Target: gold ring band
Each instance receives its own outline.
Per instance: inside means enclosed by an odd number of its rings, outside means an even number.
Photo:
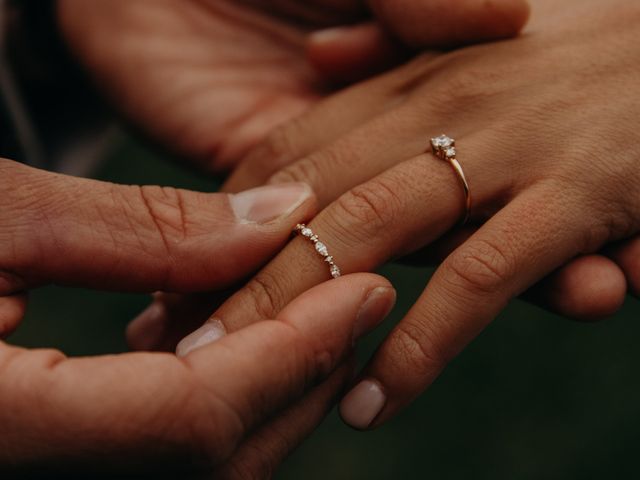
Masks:
[[[309,227],[304,224],[298,224],[293,232],[307,239],[314,244],[316,252],[323,258],[325,262],[329,264],[329,272],[335,280],[341,276],[341,271],[335,262],[333,257],[329,253],[327,246],[319,240],[319,237]]]
[[[461,165],[457,159],[457,152],[454,139],[443,134],[438,137],[432,138],[431,141],[432,153],[439,159],[449,162],[451,166],[452,166],[462,185],[465,197],[465,212],[460,225],[465,225],[468,221],[470,217],[472,204],[472,198],[468,182]]]

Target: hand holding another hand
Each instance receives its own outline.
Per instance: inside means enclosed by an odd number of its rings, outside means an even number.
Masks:
[[[372,19],[363,0],[334,1],[320,0],[307,1],[155,0],[61,0],[58,4],[60,26],[69,46],[113,103],[136,127],[161,145],[210,169],[225,170],[234,167],[249,149],[261,141],[277,126],[307,110],[331,92],[331,87],[311,65],[308,56],[326,75],[343,78],[358,78],[388,64],[396,55],[387,34],[371,26],[358,26],[309,37],[310,32],[349,22],[368,22]],[[420,47],[499,38],[516,34],[526,21],[528,9],[525,0],[501,0],[488,7],[480,0],[453,2],[438,0],[374,0],[373,6],[394,33]],[[412,15],[419,23],[407,24],[401,20]],[[428,22],[428,16],[438,12],[438,22]]]
[[[619,93],[637,90],[634,44],[638,45],[637,6],[625,0],[616,0],[615,9],[596,0],[555,4],[541,2],[527,35],[507,42],[472,47],[444,54],[427,54],[390,73],[338,94],[274,135],[275,142],[253,150],[227,186],[230,190],[267,181],[274,184],[295,180],[309,183],[318,193],[322,211],[310,224],[330,248],[339,266],[347,272],[372,270],[389,259],[417,253],[414,262],[425,256],[424,248],[438,242],[446,257],[415,306],[385,342],[362,375],[362,381],[341,405],[346,421],[359,428],[374,427],[386,421],[429,385],[449,361],[514,298],[559,268],[568,265],[552,282],[573,295],[549,295],[559,310],[585,316],[616,311],[628,290],[640,292],[639,192],[637,119],[640,113],[637,104]],[[212,317],[231,327],[250,318],[269,318],[297,294],[327,278],[326,269],[303,240],[297,239],[272,261],[250,284],[219,309]],[[457,138],[458,156],[470,182],[475,201],[470,229],[454,229],[463,212],[460,186],[449,165],[430,154],[429,138],[445,132]],[[323,137],[326,130],[346,132],[337,139]],[[278,172],[268,166],[288,162],[290,166]],[[604,250],[611,256],[587,256]],[[587,289],[572,289],[582,280]],[[584,276],[595,268],[599,276]]]
[[[115,474],[217,471],[219,478],[262,475],[271,470],[317,425],[354,371],[349,359],[355,340],[378,324],[392,307],[396,294],[385,279],[364,274],[351,276],[305,293],[272,321],[255,324],[239,332],[209,331],[209,341],[215,333],[216,343],[180,358],[174,355],[147,353],[72,359],[55,350],[27,350],[0,343],[0,463],[3,474]],[[151,292],[156,290],[189,291],[228,287],[254,270],[284,244],[296,222],[314,212],[314,197],[304,184],[268,187],[236,195],[198,193],[159,187],[123,186],[51,174],[1,160],[0,175],[4,180],[0,193],[6,203],[0,215],[0,335],[5,336],[17,326],[24,313],[28,289],[50,283],[123,291]]]

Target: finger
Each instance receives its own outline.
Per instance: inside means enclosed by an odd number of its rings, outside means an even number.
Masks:
[[[27,302],[27,294],[16,294],[18,295],[0,297],[0,339],[8,337],[17,327],[23,318],[26,312]]]
[[[277,129],[261,144],[252,151],[234,172],[222,190],[232,192],[263,185],[272,176],[287,166],[299,163],[292,171],[285,171],[274,182],[290,181],[296,174],[315,181],[316,173],[321,177],[317,182],[327,188],[324,197],[333,200],[347,189],[344,184],[351,186],[364,182],[363,174],[374,176],[388,166],[390,159],[394,160],[412,157],[424,151],[424,122],[417,122],[414,112],[402,111],[400,115],[392,112],[404,101],[408,85],[424,72],[424,64],[435,56],[425,53],[419,60],[372,81],[366,82],[333,95],[297,119]],[[330,183],[339,179],[334,174],[336,167],[344,168],[346,174],[352,171],[358,172],[358,183],[353,183],[354,174],[347,177],[350,182],[342,181],[335,187]],[[398,137],[391,141],[388,134],[391,130]],[[379,120],[370,121],[388,112],[390,114]]]
[[[350,353],[355,339],[377,325],[389,311],[396,296],[387,281],[374,275],[359,274],[328,283],[306,293],[286,308],[276,321],[264,322],[227,336],[215,343],[193,351],[182,360],[167,354],[134,354],[86,359],[65,359],[60,353],[51,351],[27,351],[2,345],[0,351],[2,373],[0,377],[0,459],[3,466],[70,467],[110,473],[124,467],[128,473],[155,471],[165,473],[171,466],[186,469],[192,466],[211,466],[229,458],[246,435],[271,415],[298,398],[318,380],[326,378]]]
[[[489,2],[482,0],[461,0],[453,2],[448,0],[370,0],[370,4],[379,20],[392,32],[408,45],[416,48],[435,47],[449,47],[515,36],[525,25],[529,16],[529,4],[524,0],[496,0]]]
[[[347,361],[330,376],[324,383],[313,390],[302,400],[262,427],[254,433],[241,445],[233,456],[216,474],[216,478],[224,479],[253,478],[272,478],[278,467],[295,448],[299,445],[314,431],[334,405],[339,395],[343,390],[346,384],[352,379],[355,366],[355,361]]]
[[[4,280],[0,287],[0,295],[12,294],[28,285],[50,282],[108,289],[146,291],[202,291],[230,284],[247,275],[279,249],[288,238],[293,224],[314,212],[313,194],[306,185],[294,185],[284,189],[260,189],[233,196],[222,194],[205,194],[164,187],[124,186],[52,174],[2,159],[0,163],[0,190],[6,206],[0,213],[2,232],[0,239],[0,267],[12,274],[13,281]]]
[[[396,329],[388,337],[364,372],[362,381],[341,402],[341,413],[346,422],[357,428],[368,428],[385,422],[429,386],[450,360],[456,355],[506,306],[508,302],[572,257],[576,251],[589,251],[599,246],[596,241],[587,245],[582,232],[598,230],[596,225],[576,213],[576,204],[565,204],[563,193],[547,186],[539,185],[528,190],[490,220],[472,237],[446,260],[436,272],[423,294]]]
[[[308,37],[307,54],[309,59],[319,73],[329,80],[336,82],[352,82],[364,79],[388,69],[407,58],[408,54],[401,45],[374,23],[368,23],[356,25],[332,28],[315,32]]]
[[[539,282],[522,295],[523,299],[557,314],[581,321],[594,321],[606,318],[617,312],[623,305],[627,291],[627,283],[620,267],[614,262],[601,255],[584,255],[572,260]],[[427,248],[401,259],[402,263],[410,265],[424,265],[437,266],[442,262],[454,251],[468,240],[478,229],[474,226],[468,226],[453,231],[439,239]]]
[[[640,236],[623,242],[610,250],[607,254],[616,261],[625,274],[631,291],[635,296],[640,296]]]
[[[179,341],[202,325],[209,317],[231,294],[230,292],[209,292],[194,294],[176,294],[158,293],[154,295],[152,303],[140,315],[130,322],[126,331],[127,342],[133,350],[174,352]]]
[[[464,211],[463,198],[458,179],[449,165],[431,155],[423,154],[394,166],[371,180],[351,189],[318,214],[310,224],[313,230],[326,245],[338,266],[346,273],[373,270],[392,258],[401,257],[429,244],[453,227]],[[272,317],[293,298],[329,277],[327,264],[320,259],[308,239],[296,238],[240,291],[229,299],[213,316],[231,330],[244,327],[246,323]],[[470,152],[471,158],[464,164],[468,178],[475,179],[472,188],[479,209],[496,198],[503,198],[508,176],[491,174],[492,168],[473,160],[483,158],[490,142],[470,146],[473,140],[462,140],[457,143],[461,151]],[[341,184],[351,171],[347,166],[335,177],[335,184]]]
[[[627,284],[624,273],[616,263],[600,255],[586,255],[573,260],[538,283],[524,295],[525,299],[567,317],[587,322],[600,320],[611,316],[622,308],[627,294]]]

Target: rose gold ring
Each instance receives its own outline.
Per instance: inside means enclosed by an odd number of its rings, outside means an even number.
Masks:
[[[440,159],[450,163],[458,177],[462,185],[465,197],[465,211],[461,225],[465,225],[468,221],[470,216],[472,204],[472,199],[468,182],[462,168],[456,157],[457,153],[454,139],[444,134],[431,139],[432,153]]]
[[[332,277],[337,280],[341,275],[341,270],[335,262],[333,256],[330,255],[327,247],[312,230],[312,229],[304,224],[298,224],[295,229],[294,232],[307,239],[314,244],[314,247],[316,251],[324,260],[329,266],[329,271]]]

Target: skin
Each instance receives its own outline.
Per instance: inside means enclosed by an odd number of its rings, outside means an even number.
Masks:
[[[89,468],[98,457],[116,472],[183,470],[186,464],[218,469],[220,477],[249,478],[267,474],[317,424],[350,374],[348,353],[357,311],[372,288],[388,285],[374,276],[355,276],[311,290],[285,310],[274,301],[278,322],[266,321],[236,332],[238,328],[258,321],[253,312],[243,321],[225,321],[229,336],[181,361],[170,355],[142,354],[71,361],[55,350],[28,352],[1,344],[3,389],[2,404],[5,448],[17,470]],[[63,30],[97,80],[135,124],[176,151],[221,168],[232,165],[279,123],[306,110],[323,95],[315,90],[318,76],[297,58],[303,58],[307,25],[331,25],[335,20],[308,10],[283,11],[297,19],[294,27],[270,20],[260,9],[249,10],[227,2],[189,2],[179,13],[167,2],[84,2],[60,1]],[[292,227],[291,220],[312,216],[312,202],[308,200],[264,231],[229,227],[228,198],[157,188],[117,187],[35,172],[2,160],[1,168],[9,207],[3,211],[5,253],[2,259],[0,323],[4,333],[12,331],[23,315],[26,302],[25,291],[34,286],[51,283],[131,291],[189,291],[229,286],[277,251]],[[246,34],[247,54],[267,45],[271,65],[279,65],[277,79],[272,68],[221,70],[220,64],[256,65],[256,57],[234,57],[240,50],[232,32]],[[280,358],[271,375],[254,377],[268,366],[272,350],[292,352],[291,358]],[[312,312],[329,296],[335,309],[314,322]],[[232,423],[227,407],[214,400],[227,395],[243,426]],[[45,393],[53,406],[34,419],[34,406]],[[225,54],[211,59],[202,47],[203,38]],[[322,386],[309,392],[309,378],[323,377],[336,371]],[[215,75],[226,73],[234,80],[232,90]],[[202,260],[213,254],[222,261],[203,268]],[[251,399],[267,400],[259,416]],[[480,40],[505,35],[504,29],[489,38],[483,23]],[[293,75],[280,78],[282,66],[292,66]],[[94,409],[95,399],[109,398],[102,409]],[[324,321],[328,318],[342,323],[342,315],[351,315],[342,326]],[[350,16],[361,10],[358,5],[339,14]],[[286,322],[302,329],[300,334],[291,334]],[[275,420],[270,414],[294,404]],[[410,33],[399,31],[396,35],[416,42]],[[139,45],[140,50],[119,49],[126,44]],[[313,352],[325,350],[332,354],[313,358]],[[131,56],[110,56],[117,51],[133,52]],[[238,270],[229,275],[229,258]],[[184,53],[196,51],[194,58],[185,58]],[[183,408],[187,398],[195,407]],[[32,433],[27,443],[22,431]],[[229,36],[220,37],[221,26]],[[441,38],[433,44],[447,44]],[[471,39],[452,38],[464,43]]]
[[[637,90],[636,46],[640,33],[634,20],[640,13],[635,3],[623,0],[605,5],[596,0],[560,3],[539,1],[527,34],[515,40],[437,55],[426,55],[393,72],[341,94],[338,111],[355,112],[344,121],[346,135],[305,155],[270,178],[269,182],[305,181],[313,186],[325,208],[311,223],[345,272],[371,270],[389,259],[417,251],[451,233],[463,212],[459,184],[449,165],[426,152],[429,138],[445,131],[457,137],[458,151],[475,198],[472,220],[477,227],[441,264],[419,300],[378,351],[361,376],[378,384],[385,395],[384,407],[364,428],[375,427],[388,420],[432,383],[445,366],[515,297],[577,256],[614,248],[610,255],[619,262],[619,280],[638,293],[637,266],[640,253],[637,240],[614,245],[637,235],[640,227],[637,119],[640,107],[620,92]],[[279,310],[291,298],[328,275],[303,239],[296,239],[247,286],[213,314],[227,325],[246,322],[250,311],[256,320]],[[278,145],[309,135],[343,118],[327,104],[278,134]],[[269,163],[259,159],[269,148],[254,153],[251,162]]]
[[[227,335],[214,344],[180,357],[163,354],[133,354],[70,360],[57,350],[27,350],[0,343],[0,465],[8,474],[147,474],[201,470],[220,478],[266,478],[277,465],[320,421],[353,372],[351,352],[355,338],[374,327],[391,308],[396,295],[385,280],[371,275],[354,275],[308,291],[273,319]],[[240,5],[236,2],[88,1],[59,0],[60,25],[74,52],[86,63],[97,82],[142,131],[178,152],[216,169],[228,168],[276,125],[304,111],[328,90],[306,61],[306,34],[312,29],[359,17],[365,11],[359,2],[320,0],[310,6],[284,0],[273,5],[258,1]],[[315,214],[315,200],[305,185],[295,187],[297,194],[278,215],[260,219],[237,216],[239,195],[208,195],[161,187],[121,186],[50,174],[0,159],[1,193],[5,202],[0,217],[0,336],[7,337],[19,324],[26,310],[28,290],[48,283],[122,291],[149,292],[159,290],[186,292],[228,288],[255,270],[283,246],[294,224]],[[515,34],[524,20],[514,20],[511,29]],[[263,211],[273,197],[249,212]],[[374,306],[369,304],[374,292],[378,292]],[[276,6],[277,16],[264,10]],[[273,350],[285,353],[273,358]]]
[[[71,49],[117,108],[140,130],[165,147],[210,169],[229,170],[253,147],[277,126],[305,111],[331,92],[330,84],[307,61],[307,36],[312,30],[370,17],[362,0],[265,1],[197,0],[59,0],[58,7],[61,30]],[[498,0],[488,10],[481,7],[482,1],[466,0],[444,8],[444,21],[465,27],[466,35],[452,37],[453,31],[446,29],[420,43],[420,47],[446,43],[467,42],[512,36],[520,30],[526,21],[528,9],[525,0]],[[352,37],[349,56],[341,55],[341,61],[357,60],[376,47],[376,36]],[[341,64],[334,61],[336,49],[330,46],[313,49],[326,70],[339,69]],[[409,37],[418,26],[405,27],[402,22],[391,21],[399,37]],[[396,0],[376,0],[375,7],[387,16],[397,11],[395,7],[385,8],[385,4],[395,5]],[[362,73],[368,72],[378,60],[371,58],[362,66]],[[428,0],[434,7],[443,6],[442,0]],[[412,10],[417,12],[422,1],[414,0]]]
[[[73,359],[56,350],[26,350],[0,342],[0,462],[4,476],[43,475],[119,476],[175,473],[182,478],[193,472],[216,472],[216,478],[263,478],[319,423],[354,372],[350,354],[358,337],[375,327],[391,309],[396,294],[385,279],[362,273],[308,291],[272,320],[224,336],[215,343],[180,357],[161,353],[129,354]],[[149,292],[169,287],[179,292],[217,284],[221,289],[235,282],[280,249],[296,222],[314,212],[315,200],[306,186],[297,185],[297,199],[280,214],[263,223],[236,218],[245,195],[203,194],[165,188],[115,185],[42,172],[7,160],[0,160],[1,194],[6,203],[0,215],[0,336],[7,336],[22,320],[29,288],[50,283],[120,291]],[[263,200],[258,203],[262,217],[266,219]]]

